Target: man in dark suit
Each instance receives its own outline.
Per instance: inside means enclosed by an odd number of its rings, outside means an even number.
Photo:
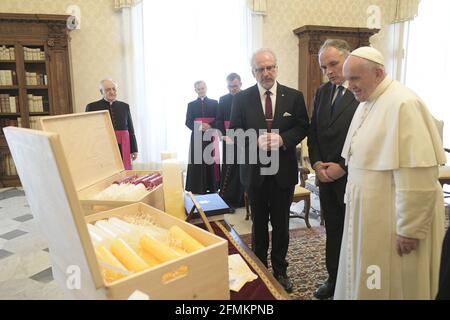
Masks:
[[[326,233],[326,265],[329,276],[327,281],[316,290],[314,296],[319,299],[327,299],[333,296],[335,287],[344,222],[345,214],[344,194],[347,181],[347,175],[344,160],[341,156],[342,149],[354,114],[359,104],[352,93],[347,89],[348,85],[343,76],[342,70],[344,61],[350,52],[350,46],[343,40],[328,39],[319,50],[319,64],[329,81],[317,90],[314,100],[314,107],[308,144],[310,159],[319,181],[319,192],[322,215],[325,221]]]
[[[213,136],[212,127],[214,129],[218,103],[217,100],[210,99],[206,96],[207,88],[205,81],[197,81],[194,85],[195,90],[199,97],[188,104],[185,125],[192,131],[191,135],[188,167],[187,172],[185,189],[195,194],[215,193],[219,187],[220,181],[220,173],[219,162],[220,156],[218,136]],[[215,159],[204,159],[205,150],[211,143],[215,144],[212,154],[207,154]],[[205,133],[209,136],[207,139]]]
[[[270,49],[261,49],[253,54],[251,61],[252,72],[258,84],[236,94],[233,100],[230,128],[243,130],[257,138],[250,138],[243,145],[245,160],[241,167],[241,181],[247,190],[252,213],[252,249],[260,260],[267,266],[267,257],[269,242],[268,221],[272,226],[272,239],[271,262],[274,276],[288,292],[292,292],[292,283],[287,275],[287,263],[286,258],[289,242],[289,212],[295,186],[298,182],[298,168],[296,154],[296,146],[308,133],[309,121],[302,93],[296,90],[277,83],[278,68],[275,54]],[[270,160],[269,167],[262,156],[262,152],[266,152]],[[252,150],[258,149],[258,157],[252,162]],[[238,134],[238,147],[242,146]],[[270,168],[274,170],[263,170]]]
[[[229,94],[220,97],[217,111],[216,122],[216,128],[221,131],[223,136],[222,153],[222,164],[220,190],[220,195],[231,208],[230,211],[234,213],[234,208],[242,207],[244,203],[244,189],[240,181],[239,165],[237,162],[237,151],[236,144],[226,136],[226,131],[229,127],[230,123],[231,110],[233,97],[240,91],[242,85],[240,76],[235,73],[231,73],[226,77]]]
[[[99,89],[103,97],[103,98],[95,102],[89,103],[86,107],[86,112],[95,111],[108,110],[110,114],[118,143],[125,170],[131,170],[131,160],[136,160],[138,153],[137,145],[129,104],[116,100],[117,96],[117,84],[111,79],[105,79],[100,82]]]

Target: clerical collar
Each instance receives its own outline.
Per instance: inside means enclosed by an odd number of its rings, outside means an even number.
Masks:
[[[107,103],[111,105],[112,104],[116,101],[117,100],[115,100],[111,102],[104,98],[102,99],[107,102]]]
[[[377,99],[388,87],[393,81],[394,80],[390,78],[389,75],[386,75],[382,82],[378,85],[374,92],[371,94],[367,100],[367,102],[371,102]]]

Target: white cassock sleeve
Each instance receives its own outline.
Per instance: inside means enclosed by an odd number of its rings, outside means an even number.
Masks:
[[[437,190],[436,185],[438,178],[438,169],[435,165],[434,167],[418,168],[402,168],[394,170],[395,194],[396,217],[397,219],[396,224],[397,234],[405,237],[419,239],[424,239],[429,232],[435,207],[436,195]]]

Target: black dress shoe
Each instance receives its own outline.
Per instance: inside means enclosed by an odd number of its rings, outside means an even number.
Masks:
[[[333,297],[335,288],[335,285],[328,282],[326,282],[320,286],[314,293],[314,297],[321,300],[325,300],[330,298]]]
[[[291,281],[287,275],[274,275],[275,279],[283,286],[286,292],[291,293],[292,293],[293,287],[293,285]]]

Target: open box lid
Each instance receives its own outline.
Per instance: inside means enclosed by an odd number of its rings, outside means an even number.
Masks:
[[[73,182],[77,191],[81,190],[85,188],[124,170],[123,164],[114,131],[109,113],[107,110],[103,111],[90,112],[56,116],[44,117],[40,119],[41,126],[43,131],[58,133],[67,161],[68,166],[72,176]]]
[[[81,286],[99,288],[104,286],[103,281],[84,217],[85,217],[78,198],[58,134],[20,128],[6,127],[4,132],[8,144],[33,215],[37,221],[40,229],[46,237],[52,259],[53,266],[66,273],[69,266],[75,266],[79,268],[81,277]],[[65,282],[67,279],[58,279]]]

